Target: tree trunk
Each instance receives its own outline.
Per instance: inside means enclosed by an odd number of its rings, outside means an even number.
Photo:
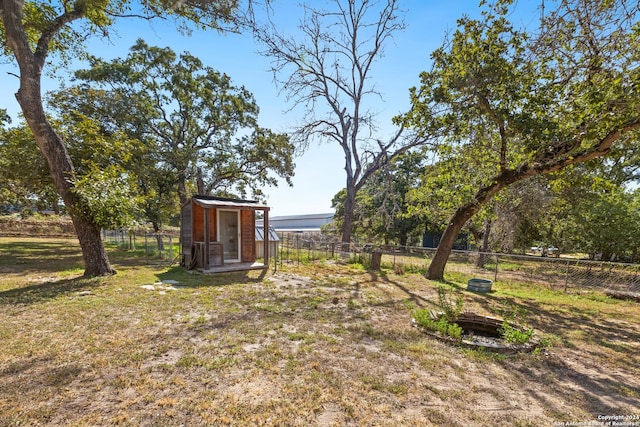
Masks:
[[[47,162],[56,188],[66,206],[73,223],[82,250],[85,266],[84,276],[97,276],[114,274],[102,242],[99,228],[79,205],[79,201],[73,191],[75,172],[72,162],[60,136],[53,129],[47,119],[42,105],[41,90],[41,70],[33,56],[17,55],[20,69],[20,88],[16,96],[27,123],[33,133],[34,138]]]
[[[513,183],[534,175],[538,172],[530,168],[526,164],[514,170],[506,170],[497,175],[488,186],[481,188],[470,202],[458,208],[452,217],[440,241],[436,252],[425,277],[431,280],[443,280],[445,266],[454,244],[460,231],[467,221],[479,211],[485,203],[497,194],[502,189]]]
[[[178,189],[179,201],[180,199],[180,205],[182,205],[186,203],[188,199],[187,197],[186,182],[184,176],[182,176],[179,180],[177,185]]]
[[[153,222],[152,224],[154,232],[156,239],[157,245],[159,252],[163,252],[164,250],[164,243],[162,234],[160,232],[160,227],[158,223],[157,222]]]
[[[470,218],[480,209],[480,205],[468,204],[457,210],[451,219],[449,224],[443,234],[433,259],[430,264],[427,273],[426,278],[432,280],[443,280],[444,270],[449,256],[460,231],[467,221]]]
[[[199,195],[206,195],[207,193],[205,187],[204,178],[202,168],[198,167],[197,170],[197,190]]]
[[[480,189],[475,195],[473,200],[460,208],[455,212],[442,238],[427,272],[426,277],[432,280],[443,280],[445,266],[458,234],[468,219],[477,213],[483,205],[502,189],[514,183],[536,175],[542,175],[558,171],[570,165],[582,163],[600,157],[605,156],[610,152],[612,145],[626,134],[640,130],[640,117],[634,117],[627,122],[603,136],[599,142],[593,146],[576,151],[569,155],[567,153],[580,146],[581,140],[558,143],[559,147],[570,146],[574,148],[562,149],[562,155],[546,152],[531,163],[527,162],[520,164],[517,168],[504,170],[493,178],[490,184]]]
[[[85,216],[81,214],[71,214],[72,219],[80,245],[82,250],[85,267],[84,276],[89,277],[111,275],[117,273],[111,266],[102,241],[99,228],[94,224]],[[71,207],[65,202],[70,212],[75,210],[75,206]]]
[[[72,220],[81,248],[85,265],[84,275],[89,277],[115,274],[111,266],[100,235],[100,229],[78,205],[78,201],[73,191],[73,180],[75,173],[72,163],[60,138],[50,126],[43,114],[38,119],[37,115],[32,115],[20,100],[24,116],[32,131],[40,149],[47,161],[54,182]]]
[[[372,253],[371,258],[371,269],[377,271],[381,270],[381,260],[382,252],[378,250],[374,250]]]
[[[351,242],[351,238],[353,223],[353,214],[355,205],[355,201],[356,191],[352,183],[348,179],[347,186],[347,191],[344,210],[344,218],[341,242],[342,240],[342,251],[349,251],[349,246]]]
[[[491,220],[485,220],[485,228],[483,234],[482,241],[482,245],[478,259],[477,264],[478,267],[483,268],[486,262],[486,258],[487,258],[486,254],[488,250],[489,235],[491,230]]]

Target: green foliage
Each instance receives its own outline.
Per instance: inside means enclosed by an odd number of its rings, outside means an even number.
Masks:
[[[131,226],[135,223],[137,206],[135,194],[135,189],[131,187],[131,183],[125,172],[116,167],[111,167],[104,169],[92,168],[75,182],[74,192],[79,197],[81,206],[86,210],[85,214],[92,218],[95,224],[103,228],[114,229],[126,228]]]
[[[452,338],[458,340],[462,338],[462,328],[458,325],[447,320],[446,316],[441,316],[435,319],[431,315],[430,311],[426,309],[420,309],[413,312],[413,317],[415,320],[417,325],[430,331],[435,332],[443,336]]]
[[[447,288],[443,286],[439,286],[437,290],[438,298],[438,305],[439,309],[443,312],[443,316],[449,321],[453,321],[457,319],[462,312],[463,304],[463,298],[459,295],[456,296],[455,300],[453,300],[451,295],[448,295]]]
[[[171,215],[178,210],[179,203],[194,193],[261,197],[263,186],[276,185],[278,176],[289,181],[293,173],[293,147],[287,136],[259,127],[257,122],[258,108],[252,96],[245,88],[234,86],[228,76],[203,65],[199,59],[187,53],[178,55],[169,48],[151,47],[140,40],[132,47],[129,56],[108,62],[92,56],[90,69],[77,71],[77,77],[85,82],[52,94],[50,104],[59,114],[70,152],[82,167],[118,165],[126,174],[136,192],[139,210],[156,231],[171,220]]]
[[[199,28],[235,29],[235,15],[238,5],[238,0],[181,2],[177,4],[163,0],[154,0],[137,3],[127,0],[80,0],[75,2],[59,1],[24,1],[22,9],[22,24],[26,38],[33,52],[43,36],[53,36],[48,46],[48,53],[57,57],[58,61],[51,64],[55,67],[67,67],[71,60],[87,56],[84,42],[87,31],[109,37],[109,29],[119,17],[128,16],[149,19],[173,19],[180,29],[187,33],[195,26]],[[0,20],[0,43],[3,55],[12,59],[13,55],[7,42],[5,28]],[[64,25],[60,27],[59,22],[63,20],[67,22],[80,21],[84,22],[83,26]]]
[[[533,176],[553,173],[571,166],[610,154],[637,141],[640,127],[640,70],[638,66],[640,38],[637,28],[640,6],[632,1],[598,2],[575,0],[558,3],[557,8],[544,15],[538,33],[516,29],[507,19],[516,3],[507,0],[483,4],[482,19],[461,18],[450,40],[432,54],[433,68],[421,74],[421,86],[410,91],[412,110],[395,121],[412,128],[422,135],[438,137],[440,142],[436,147],[439,160],[437,171],[423,178],[424,186],[413,196],[420,206],[427,207],[425,215],[434,216],[428,208],[434,195],[438,209],[446,219],[446,244],[440,245],[427,274],[432,279],[442,278],[454,237],[471,218],[490,204],[501,190]]]
[[[505,342],[518,345],[521,344],[525,344],[531,340],[534,335],[534,331],[532,328],[528,328],[522,329],[516,326],[513,326],[505,320],[499,329],[501,336]]]
[[[22,13],[22,22],[26,39],[32,51],[35,51],[42,36],[56,26],[56,20],[66,12],[67,13],[71,10],[71,6],[67,3],[32,1],[24,1]],[[57,29],[55,36],[48,45],[48,53],[57,60],[49,63],[52,68],[47,70],[51,73],[59,68],[67,67],[73,59],[85,57],[85,45],[83,41],[86,37],[70,25]],[[0,20],[0,42],[2,56],[15,60],[8,43],[4,26]]]
[[[566,228],[572,246],[593,256],[597,254],[604,260],[610,260],[618,258],[638,259],[640,252],[640,244],[636,238],[640,233],[640,190],[630,191],[623,188],[614,188],[608,187],[584,192],[583,197],[571,206],[570,217]]]
[[[501,309],[504,320],[499,330],[500,335],[507,343],[516,344],[525,344],[531,340],[534,336],[534,330],[525,326],[526,309],[511,304],[509,304]]]
[[[463,301],[461,297],[457,296],[454,301],[444,286],[439,286],[437,290],[438,296],[438,307],[441,313],[434,317],[429,309],[418,309],[413,312],[413,317],[418,325],[426,329],[440,334],[440,335],[453,338],[457,340],[461,339],[463,331],[461,327],[455,323],[462,311]]]
[[[60,198],[54,186],[46,163],[41,154],[30,130],[26,124],[22,123],[18,126],[0,130],[0,183],[0,203],[15,206],[25,206],[30,208],[34,206],[42,210],[50,209],[57,210]]]
[[[128,0],[99,0],[55,1],[21,1],[3,2],[0,7],[0,46],[3,56],[16,61],[20,70],[20,89],[16,94],[24,115],[47,161],[58,192],[67,205],[68,211],[73,217],[87,264],[85,274],[89,276],[95,276],[113,274],[97,230],[97,224],[92,223],[92,218],[101,218],[107,223],[112,222],[101,214],[93,215],[88,207],[96,204],[92,197],[93,191],[79,188],[85,195],[81,197],[74,196],[73,182],[82,183],[82,178],[77,177],[63,142],[45,115],[41,94],[42,72],[68,65],[67,59],[85,56],[83,42],[89,35],[98,32],[106,37],[110,26],[116,17],[145,15],[150,19],[156,17],[176,17],[202,25],[216,26],[219,21],[229,17],[236,4],[234,0],[221,2],[191,2],[177,3],[154,0],[143,2],[134,13],[130,13],[134,7]],[[60,61],[51,57],[57,55]],[[45,68],[48,63],[54,65]]]
[[[6,109],[0,109],[0,131],[4,131],[4,129],[6,125],[11,123],[11,118],[8,114]]]
[[[393,159],[387,166],[380,169],[370,177],[357,193],[353,222],[353,234],[359,238],[370,242],[379,241],[386,243],[393,242],[400,245],[416,244],[424,228],[422,216],[408,213],[410,208],[407,199],[407,194],[418,185],[418,179],[423,168],[424,156],[422,152],[408,152]],[[332,201],[332,206],[336,212],[334,218],[333,228],[341,229],[343,224],[346,195],[346,188],[335,195]]]
[[[243,87],[234,86],[228,76],[203,65],[199,59],[187,53],[178,55],[170,49],[149,46],[139,39],[126,58],[119,58],[109,62],[94,57],[90,60],[91,68],[77,72],[76,77],[87,82],[54,94],[52,104],[63,116],[86,117],[100,124],[102,131],[107,133],[122,132],[131,140],[137,140],[145,148],[136,155],[134,172],[141,181],[149,205],[167,205],[159,199],[162,194],[167,201],[167,180],[178,184],[173,190],[179,193],[181,201],[189,196],[187,188],[197,188],[200,193],[261,197],[264,185],[276,185],[278,176],[289,181],[293,173],[293,147],[286,135],[276,133],[258,126],[258,108],[252,95]]]

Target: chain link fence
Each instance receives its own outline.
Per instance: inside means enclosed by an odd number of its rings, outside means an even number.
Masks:
[[[490,279],[496,281],[528,283],[566,292],[578,293],[589,290],[632,292],[640,292],[640,264],[629,264],[568,258],[558,258],[524,255],[485,253],[453,250],[446,266],[445,274],[459,273],[467,276]],[[290,233],[281,235],[280,248],[276,261],[279,265],[297,263],[297,264],[322,260],[343,260],[370,265],[372,252],[382,252],[382,267],[393,269],[396,273],[425,273],[435,253],[435,249],[411,246],[376,245],[356,243],[345,246],[339,241],[320,235],[303,235]]]
[[[177,262],[180,255],[179,240],[177,237],[170,234],[160,233],[150,233],[140,230],[102,230],[102,238],[105,243],[115,245],[121,249],[136,252],[141,255],[144,254],[147,264],[172,265]]]

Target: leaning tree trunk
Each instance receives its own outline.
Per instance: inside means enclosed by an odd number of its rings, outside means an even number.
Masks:
[[[60,136],[53,129],[47,119],[42,105],[40,81],[40,71],[34,61],[24,61],[19,61],[20,69],[20,88],[16,96],[26,120],[42,153],[46,160],[56,188],[67,208],[73,222],[82,251],[85,265],[84,276],[94,276],[109,275],[115,273],[110,264],[102,241],[99,228],[90,218],[79,205],[77,196],[73,192],[73,182],[75,175],[74,167]]]
[[[433,280],[443,280],[444,272],[445,267],[454,244],[462,228],[469,219],[479,211],[480,205],[470,203],[460,208],[455,212],[443,234],[433,259],[430,264],[426,276],[427,278]]]
[[[593,159],[605,156],[610,152],[614,143],[640,130],[640,115],[635,115],[626,121],[611,129],[594,144],[582,148],[583,139],[589,132],[582,132],[572,139],[565,141],[560,141],[554,145],[553,150],[547,149],[532,161],[522,163],[514,169],[504,169],[490,181],[492,183],[480,189],[475,195],[472,201],[458,209],[453,216],[445,232],[427,272],[426,277],[432,280],[442,280],[445,266],[459,232],[466,221],[478,212],[482,206],[502,189],[516,182],[538,175],[543,175],[558,171],[568,166],[586,162]]]
[[[458,208],[452,217],[445,231],[439,244],[433,259],[427,271],[426,278],[433,280],[443,280],[444,276],[444,270],[450,254],[460,231],[467,221],[480,211],[481,208],[502,189],[516,182],[542,172],[530,167],[526,163],[515,169],[503,170],[500,174],[494,177],[489,185],[482,188],[478,191],[470,202]]]

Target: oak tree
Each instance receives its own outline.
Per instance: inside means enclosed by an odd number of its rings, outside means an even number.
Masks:
[[[431,279],[441,279],[453,244],[462,227],[503,188],[536,175],[547,174],[610,154],[612,149],[637,141],[640,124],[640,34],[637,29],[639,6],[634,1],[563,0],[554,11],[546,11],[537,30],[517,30],[508,20],[511,1],[499,1],[484,7],[482,19],[461,18],[451,40],[434,52],[432,70],[421,73],[421,86],[411,91],[412,109],[399,121],[421,133],[442,135],[441,148],[462,151],[466,157],[484,156],[491,173],[482,175],[474,190],[456,209],[450,218],[427,275]]]
[[[0,5],[0,44],[3,54],[16,62],[18,67],[20,84],[16,97],[24,117],[49,168],[54,184],[72,219],[84,258],[86,276],[114,274],[101,240],[99,227],[84,203],[82,196],[75,191],[76,174],[74,165],[61,137],[46,116],[42,99],[42,75],[48,62],[58,58],[62,67],[70,58],[80,56],[84,53],[82,41],[89,34],[108,36],[108,30],[117,18],[136,16],[143,19],[164,18],[175,18],[184,29],[189,29],[189,22],[201,28],[218,28],[232,21],[232,14],[237,5],[235,0],[204,1],[200,0],[173,1],[153,0],[138,3],[125,0],[85,0],[72,2],[62,1],[45,2],[24,0],[1,0]]]
[[[178,55],[169,48],[153,47],[138,39],[127,57],[106,61],[93,57],[89,58],[91,68],[77,71],[75,75],[81,84],[56,93],[51,104],[62,115],[89,116],[107,131],[118,130],[141,142],[144,147],[131,167],[138,178],[140,187],[146,194],[165,195],[171,182],[181,204],[196,190],[201,194],[210,194],[260,197],[264,186],[277,184],[276,176],[289,181],[293,173],[293,147],[286,135],[277,134],[258,125],[259,109],[251,93],[243,87],[235,86],[230,77],[202,64],[201,60],[186,52]]]

